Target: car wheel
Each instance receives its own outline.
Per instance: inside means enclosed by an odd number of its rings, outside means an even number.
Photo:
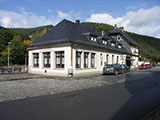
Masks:
[[[118,73],[119,72],[115,71],[115,75],[118,75]]]

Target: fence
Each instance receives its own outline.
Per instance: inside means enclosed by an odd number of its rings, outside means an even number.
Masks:
[[[0,74],[10,74],[8,73],[13,74],[20,73],[24,73],[28,71],[27,68],[28,67],[0,67]]]

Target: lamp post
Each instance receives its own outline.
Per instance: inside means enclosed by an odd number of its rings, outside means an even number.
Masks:
[[[9,56],[10,58],[10,48],[11,42],[8,42],[8,67],[8,69],[10,65],[10,61],[9,60],[10,60]]]

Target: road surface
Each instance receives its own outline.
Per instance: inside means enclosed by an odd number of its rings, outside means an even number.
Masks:
[[[157,107],[160,106],[160,70],[158,67],[157,69],[149,70],[150,74],[145,75],[145,71],[140,71],[144,76],[144,77],[136,80],[130,81],[130,76],[125,76],[128,81],[124,83],[117,83],[113,85],[106,86],[71,92],[53,95],[37,97],[7,102],[0,103],[0,120],[138,120]]]

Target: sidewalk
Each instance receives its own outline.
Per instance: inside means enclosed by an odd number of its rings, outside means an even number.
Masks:
[[[6,75],[0,76],[0,81],[1,79],[0,86],[0,102],[8,101],[13,100],[22,99],[30,97],[33,97],[47,95],[56,94],[66,92],[73,91],[95,87],[103,86],[104,85],[108,85],[107,81],[98,80],[95,76],[93,79],[76,79],[64,78],[66,79],[60,78],[47,78],[43,76],[26,74],[18,74],[16,75]]]

